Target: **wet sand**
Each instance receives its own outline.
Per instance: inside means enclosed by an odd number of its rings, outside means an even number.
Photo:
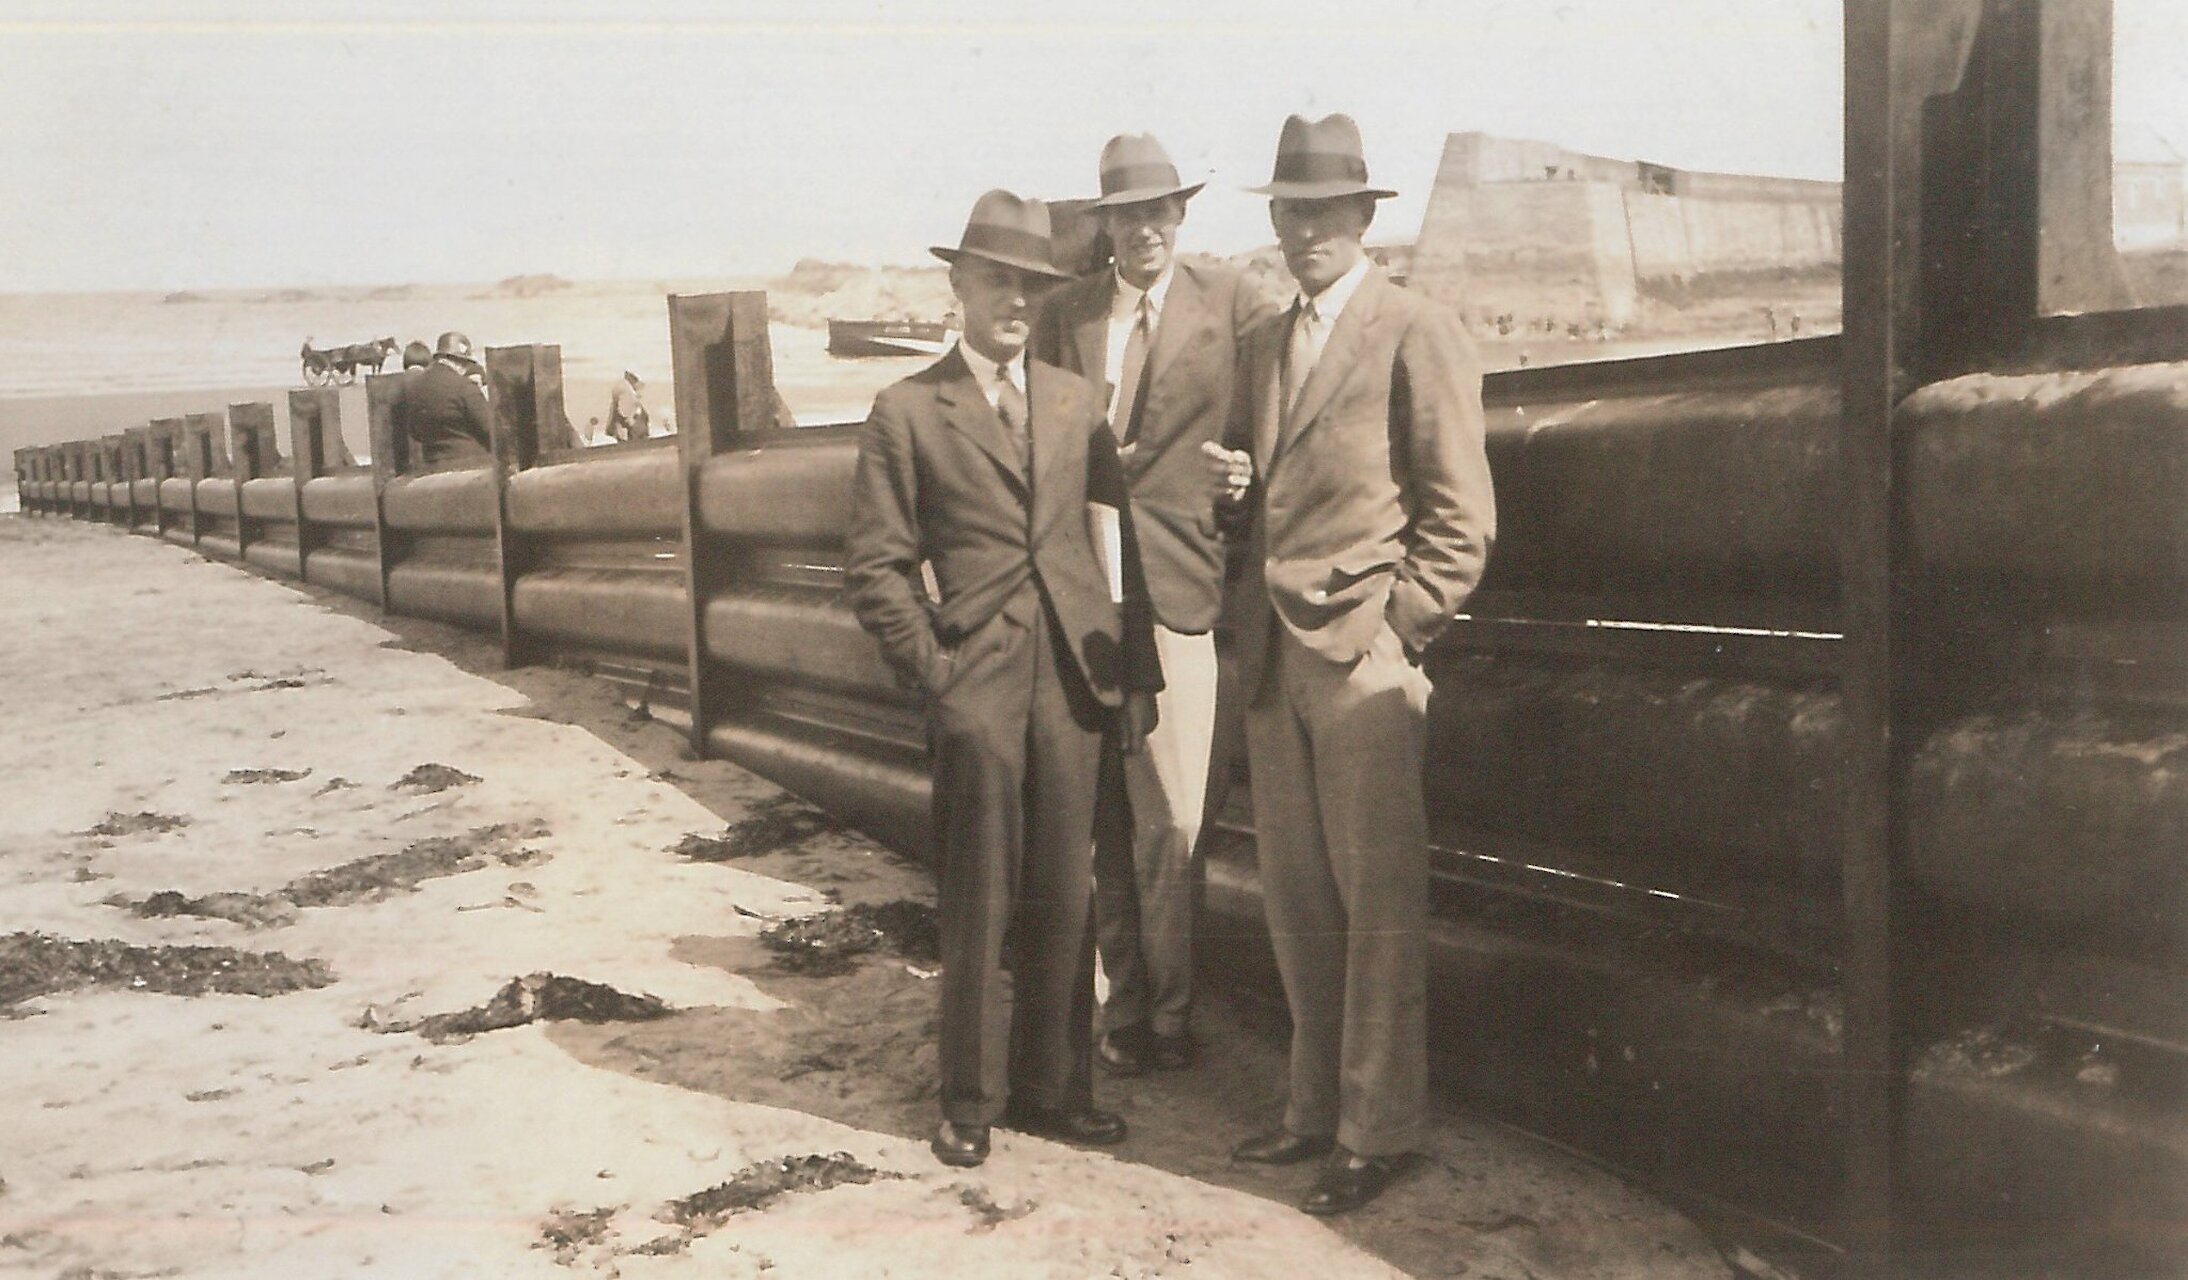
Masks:
[[[1322,1276],[1725,1276],[1709,1242],[1661,1204],[1534,1142],[1457,1114],[1441,1118],[1424,1169],[1368,1210],[1330,1226],[1288,1208],[1306,1174],[1230,1167],[1227,1145],[1274,1112],[1281,1054],[1263,1006],[1222,996],[1209,1001],[1207,1068],[1101,1088],[1136,1130],[1112,1155],[999,1133],[995,1157],[978,1171],[943,1170],[921,1140],[932,1116],[930,969],[883,947],[828,978],[784,974],[754,939],[768,924],[846,903],[932,900],[926,873],[823,821],[745,825],[796,803],[730,764],[691,760],[676,733],[628,712],[601,683],[569,670],[498,672],[487,640],[264,578],[111,529],[16,516],[0,522],[0,578],[29,587],[0,596],[12,732],[0,756],[15,801],[0,812],[0,930],[149,947],[207,945],[324,964],[327,984],[262,996],[87,986],[14,1003],[0,1033],[11,1137],[0,1157],[0,1270],[201,1276],[393,1275]],[[662,998],[674,1012],[645,1023],[534,1023],[442,1043],[392,1027],[481,1004],[514,977],[549,972]],[[443,873],[339,903],[292,890],[301,880],[403,853]],[[161,892],[288,898],[287,923],[140,913]],[[679,1217],[676,1203],[727,1184],[718,1204],[750,1191],[757,1170],[789,1188],[749,1209]],[[725,827],[760,833],[734,862],[695,862],[667,850]],[[428,762],[476,779],[433,791],[403,779]]]

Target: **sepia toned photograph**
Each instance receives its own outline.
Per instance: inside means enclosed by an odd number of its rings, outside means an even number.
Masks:
[[[1710,0],[1045,2],[0,0],[0,447],[0,1274],[55,1279],[409,1277],[1685,1280],[2151,1280],[2188,1275],[2188,11],[2178,0]]]

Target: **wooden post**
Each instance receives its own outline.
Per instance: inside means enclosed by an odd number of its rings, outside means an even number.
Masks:
[[[134,531],[139,528],[146,514],[136,496],[136,481],[151,479],[152,473],[151,449],[148,425],[126,429],[124,435],[129,457],[128,470],[131,476],[130,528]]]
[[[116,432],[102,438],[101,448],[109,483],[106,522],[127,528],[129,521],[131,490],[127,476],[128,466],[126,439],[124,433]],[[117,484],[123,489],[122,500],[117,504],[113,490]]]
[[[247,562],[246,551],[251,542],[249,522],[245,517],[244,490],[248,481],[260,477],[258,440],[253,430],[246,426],[245,418],[248,411],[260,408],[266,409],[270,427],[271,405],[231,404],[228,411],[230,448],[235,484],[235,535],[239,562]]]
[[[1845,1010],[1841,1093],[1845,1139],[1841,1227],[1852,1275],[1889,1276],[1898,1267],[1898,1189],[1906,1085],[1897,994],[1898,886],[1905,848],[1905,742],[1900,740],[1895,684],[1895,568],[1905,560],[1904,496],[1895,468],[1893,416],[1912,369],[1921,368],[1919,305],[1909,307],[1922,262],[1919,212],[1923,105],[1933,85],[1923,83],[1924,64],[1922,43],[1938,48],[1950,38],[1927,8],[1910,0],[1848,0],[1845,10],[1845,180],[1843,192],[1840,563],[1844,635],[1841,692],[1845,720],[1842,979]]]
[[[379,571],[379,604],[384,611],[389,607],[389,576],[396,557],[395,538],[386,520],[385,495],[390,480],[408,471],[409,441],[396,427],[393,411],[405,377],[401,372],[390,374],[370,374],[365,378],[371,463],[374,480],[376,545]]]
[[[304,491],[310,481],[327,474],[348,456],[339,429],[339,392],[332,387],[289,391],[290,447],[296,503],[296,531],[299,577],[309,583],[309,557],[318,546],[304,509]]]
[[[497,554],[502,580],[501,607],[504,664],[510,668],[539,661],[541,648],[523,637],[513,609],[516,583],[533,565],[529,546],[509,525],[505,486],[515,473],[535,466],[543,451],[566,447],[570,431],[564,406],[559,344],[533,344],[487,349],[485,366],[489,390],[497,485],[495,506]]]
[[[172,521],[164,503],[163,489],[165,480],[180,475],[183,462],[179,444],[183,423],[181,418],[153,419],[148,427],[147,440],[154,475],[155,534],[163,538]]]
[[[80,441],[71,441],[63,446],[64,469],[67,480],[67,510],[72,519],[81,519],[83,514],[76,496],[76,483],[82,478],[83,472],[82,446]]]
[[[749,292],[669,297],[669,306],[678,444],[685,490],[683,538],[690,623],[687,639],[691,745],[696,756],[708,755],[708,733],[729,709],[731,690],[705,650],[704,615],[707,601],[731,582],[730,560],[707,543],[699,505],[702,472],[709,460],[736,447],[740,435],[787,423],[774,384],[765,292]]]
[[[184,439],[187,457],[186,473],[191,481],[191,525],[193,546],[201,544],[204,522],[198,491],[201,481],[229,473],[225,458],[219,456],[219,441],[225,429],[223,414],[207,412],[186,415]]]

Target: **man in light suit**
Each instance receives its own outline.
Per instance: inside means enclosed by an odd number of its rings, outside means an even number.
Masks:
[[[1159,683],[1119,466],[1098,390],[1077,376],[1025,356],[1034,302],[1053,271],[1046,206],[995,190],[977,201],[958,248],[933,250],[948,262],[963,324],[963,340],[937,363],[881,392],[861,435],[845,569],[852,606],[892,667],[927,699],[943,967],[940,1019],[941,1122],[930,1146],[944,1164],[970,1167],[986,1159],[993,1123],[1077,1143],[1112,1144],[1126,1137],[1124,1120],[1091,1104],[1093,957],[1090,866],[1096,782],[1103,739],[1113,722],[1128,741],[1145,736]],[[1091,503],[1122,515],[1120,543],[1102,548]],[[923,566],[932,569],[940,600],[928,597]]]
[[[1221,607],[1224,549],[1210,509],[1203,445],[1220,441],[1229,413],[1239,333],[1273,307],[1229,268],[1176,262],[1173,252],[1188,200],[1203,184],[1185,185],[1160,143],[1145,134],[1111,138],[1100,156],[1100,196],[1092,206],[1114,250],[1114,268],[1058,288],[1044,305],[1035,329],[1034,354],[1106,387],[1108,416],[1120,445],[1151,602],[1164,682],[1156,723],[1143,749],[1105,762],[1121,778],[1124,795],[1106,794],[1097,824],[1096,884],[1099,948],[1109,987],[1097,1053],[1105,1068],[1123,1076],[1190,1065],[1197,1051],[1188,1025],[1192,993],[1193,855],[1202,821],[1215,717],[1217,666],[1214,629]]]
[[[1426,828],[1421,787],[1428,682],[1421,656],[1481,579],[1495,523],[1476,356],[1453,317],[1390,283],[1368,260],[1361,241],[1385,192],[1369,185],[1357,127],[1341,114],[1314,123],[1292,116],[1282,132],[1268,194],[1280,249],[1300,291],[1291,308],[1246,335],[1229,450],[1210,449],[1211,466],[1247,519],[1245,564],[1229,604],[1238,635],[1257,845],[1270,933],[1293,1020],[1289,1097],[1282,1126],[1238,1145],[1236,1159],[1279,1164],[1328,1157],[1300,1206],[1311,1213],[1340,1213],[1372,1200],[1410,1165],[1425,1105]]]

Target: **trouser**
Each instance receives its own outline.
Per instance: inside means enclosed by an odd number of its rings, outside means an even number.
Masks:
[[[928,725],[934,772],[933,827],[940,851],[939,903],[942,961],[939,1059],[942,1115],[956,1124],[993,1124],[1010,1101],[1036,1108],[1082,1109],[1089,1105],[1094,946],[1091,924],[1091,855],[1094,800],[1106,714],[1088,691],[1035,586],[1030,584],[961,644],[949,683],[929,699]]]
[[[1186,1030],[1192,995],[1194,853],[1203,818],[1216,704],[1217,664],[1213,634],[1187,635],[1157,626],[1154,632],[1166,687],[1157,695],[1158,723],[1137,751],[1106,760],[1105,788],[1097,824],[1096,891],[1099,949],[1110,990],[1103,1011],[1103,1029],[1113,1031],[1144,1024],[1165,1036]]]
[[[1399,641],[1386,625],[1367,653],[1352,664],[1335,663],[1305,647],[1283,625],[1275,625],[1263,681],[1247,710],[1247,735],[1258,854],[1271,939],[1293,1021],[1286,1128],[1305,1137],[1331,1136],[1358,1155],[1392,1155],[1416,1149],[1426,1089],[1426,829],[1421,780],[1428,678],[1405,658]]]

